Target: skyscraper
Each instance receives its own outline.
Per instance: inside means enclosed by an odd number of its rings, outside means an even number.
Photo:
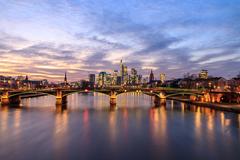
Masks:
[[[89,83],[91,88],[94,88],[95,82],[95,74],[89,74]]]
[[[98,86],[100,87],[104,87],[105,86],[107,82],[107,78],[108,74],[105,72],[100,72],[98,76]]]
[[[112,85],[117,85],[117,80],[118,74],[118,70],[114,70],[112,74]]]
[[[137,82],[137,77],[138,79],[137,74],[137,70],[134,68],[132,68],[131,71],[131,84],[136,84]]]
[[[126,65],[124,65],[124,83],[122,84],[127,84],[129,80],[128,71],[128,69]]]
[[[95,74],[89,74],[89,82],[95,84]]]
[[[120,72],[121,80],[121,84],[127,84],[128,82],[129,77],[128,76],[128,71],[127,66],[123,64],[122,59],[120,62]]]
[[[121,83],[123,83],[124,79],[124,66],[121,58],[120,65],[120,73],[121,79]]]

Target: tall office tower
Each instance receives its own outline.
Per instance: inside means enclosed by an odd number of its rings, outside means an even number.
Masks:
[[[120,70],[121,82],[123,85],[124,79],[124,65],[122,61],[122,60],[121,58],[120,65]]]
[[[140,84],[142,83],[142,75],[137,75],[137,82],[135,83]]]
[[[128,74],[128,69],[126,65],[124,65],[124,69],[123,80],[123,84],[127,84],[129,79]]]
[[[117,85],[117,80],[118,74],[118,70],[114,70],[112,74],[112,83],[110,84],[114,85]]]
[[[102,87],[103,86],[104,86],[106,82],[107,74],[106,72],[100,72],[98,76],[98,86]]]
[[[134,68],[132,68],[131,71],[131,82],[130,83],[134,85],[135,84],[137,83],[137,77],[138,79],[137,75],[138,76],[137,74],[137,70]]]
[[[95,74],[89,74],[89,79],[90,87],[93,88],[95,84]]]
[[[89,82],[95,84],[95,74],[89,74]]]

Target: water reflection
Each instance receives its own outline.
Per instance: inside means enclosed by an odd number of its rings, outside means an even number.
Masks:
[[[60,153],[62,152],[66,152],[67,148],[66,148],[62,146],[66,146],[68,141],[69,135],[68,128],[69,118],[68,114],[66,110],[64,110],[60,112],[56,112],[55,116],[55,120],[53,132],[53,147],[56,152],[54,153],[54,157],[55,159],[59,159],[63,158]]]
[[[240,114],[238,114],[238,126],[240,129]]]
[[[27,99],[22,100],[23,104],[21,108],[16,108],[0,107],[0,146],[9,146],[0,151],[0,159],[7,158],[11,154],[13,158],[26,159],[34,159],[37,150],[41,159],[90,159],[96,155],[101,155],[101,158],[106,159],[120,156],[123,159],[138,157],[149,159],[158,159],[169,157],[176,157],[186,159],[194,159],[194,154],[198,155],[202,155],[203,159],[215,159],[226,155],[231,159],[235,159],[239,154],[235,151],[240,150],[240,115],[233,113],[217,111],[212,109],[170,100],[166,104],[159,107],[153,107],[153,99],[145,95],[132,93],[120,95],[117,100],[117,105],[109,106],[109,97],[101,94],[93,93],[89,94],[75,94],[68,97],[68,102],[67,106],[56,106],[54,97],[49,96]],[[228,151],[226,153],[218,151]],[[136,155],[131,157],[128,155]]]
[[[195,105],[192,107],[196,108],[195,118],[194,122],[195,128],[194,126],[195,130],[195,134],[197,142],[198,144],[201,140],[202,136],[202,118],[201,120],[202,116],[200,110],[200,108],[195,106]]]
[[[1,126],[0,124],[1,128],[1,132],[5,132],[7,130],[8,126],[9,111],[9,108],[7,107],[2,107],[1,109],[0,107],[1,113],[0,111],[1,117],[0,115],[0,120],[1,124],[0,122]]]
[[[167,116],[166,109],[165,107],[161,107],[155,108],[157,107],[152,107],[150,110],[150,128],[152,133],[153,141],[155,142],[159,142],[159,138],[161,141],[161,143],[162,147],[165,143],[166,145],[167,135]]]
[[[109,135],[110,141],[113,147],[114,143],[115,144],[117,137],[117,113],[113,111],[110,111],[109,114],[109,122],[108,120],[109,124]]]

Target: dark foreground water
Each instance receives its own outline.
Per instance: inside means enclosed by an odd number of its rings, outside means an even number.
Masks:
[[[108,97],[100,94],[75,94],[68,97],[68,104],[67,109],[63,110],[55,107],[55,98],[50,96],[24,99],[22,108],[0,108],[0,160],[11,159],[29,160],[44,159],[117,159],[123,160],[128,159],[136,160],[141,159],[224,159],[228,160],[233,159],[240,159],[240,115],[234,113],[222,112],[174,101],[167,101],[167,105],[156,108],[153,107],[153,101],[147,96],[128,93],[118,97],[117,108],[109,109],[109,101]]]

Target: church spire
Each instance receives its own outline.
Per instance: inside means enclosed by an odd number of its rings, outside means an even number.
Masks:
[[[67,85],[67,73],[65,71],[65,75],[64,80],[65,85]]]
[[[28,75],[26,75],[25,81],[26,81],[30,80],[28,79]]]
[[[152,69],[151,70],[150,77],[149,76],[149,81],[151,84],[154,80],[154,75]]]

